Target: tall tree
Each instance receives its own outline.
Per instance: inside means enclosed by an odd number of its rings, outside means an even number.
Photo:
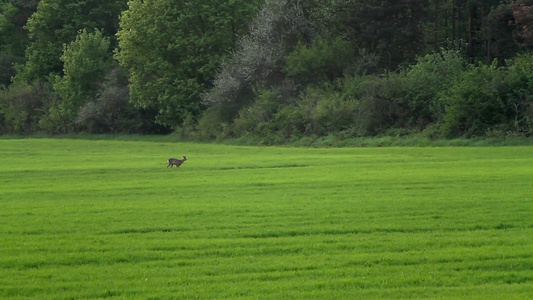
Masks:
[[[235,45],[236,37],[245,31],[247,21],[256,13],[259,1],[235,0],[179,0],[133,0],[128,3],[129,9],[121,15],[121,30],[118,34],[119,40],[119,49],[115,55],[122,65],[128,68],[130,75],[131,100],[139,107],[160,110],[157,120],[160,124],[171,125],[179,124],[188,114],[197,114],[201,111],[200,96],[211,83],[218,65]]]
[[[36,11],[30,18],[26,26],[30,39],[30,43],[25,52],[26,64],[20,68],[16,80],[30,82],[37,79],[46,78],[50,73],[61,74],[63,70],[63,64],[60,59],[63,49],[63,45],[69,43],[75,39],[79,30],[84,29],[91,30],[98,29],[107,37],[111,37],[111,43],[114,43],[114,36],[118,29],[118,16],[126,7],[127,0],[108,1],[104,0],[41,0]]]
[[[333,1],[319,1],[318,6],[320,6],[318,19],[324,19],[326,24],[333,27],[337,34],[345,34],[349,40],[353,41],[354,46],[376,54],[380,59],[380,67],[388,69],[395,69],[407,60],[413,60],[417,54],[422,54],[425,47],[424,42],[424,33],[422,29],[422,23],[428,19],[428,10],[429,2],[425,0],[418,1],[408,0],[363,0],[357,1],[345,0]]]
[[[508,4],[502,3],[501,4],[492,8],[486,18],[486,21],[484,29],[484,34],[486,42],[486,63],[490,64],[493,59],[498,59],[499,63],[504,64],[505,60],[515,56],[519,48],[514,41],[513,37],[516,26],[514,19],[512,7]]]
[[[38,0],[27,1],[17,0],[0,0],[0,41],[2,41],[0,44],[0,85],[8,86],[11,82],[11,78],[15,73],[14,65],[24,63],[24,52],[28,42],[28,35],[24,27],[29,17],[37,9]]]
[[[254,88],[267,88],[273,85],[280,84],[283,79],[282,69],[285,56],[290,49],[289,44],[295,44],[298,36],[303,30],[305,22],[299,1],[285,0],[274,0],[265,2],[257,16],[251,23],[249,35],[243,36],[239,42],[236,50],[231,57],[224,61],[214,81],[214,87],[207,93],[202,96],[205,103],[225,103],[225,105],[234,105],[237,109],[242,105],[251,100]]]
[[[85,30],[81,30],[75,40],[64,48],[63,54],[60,59],[64,64],[64,76],[56,79],[54,88],[61,97],[62,101],[60,105],[61,112],[69,121],[73,121],[76,117],[81,106],[83,105],[96,95],[97,89],[103,78],[112,65],[111,56],[109,52],[110,43],[108,38],[104,37],[100,31],[93,33],[89,33]]]
[[[513,3],[512,7],[514,19],[517,26],[517,29],[515,33],[515,37],[518,44],[522,47],[528,48],[533,47],[533,1],[520,1],[522,2]]]

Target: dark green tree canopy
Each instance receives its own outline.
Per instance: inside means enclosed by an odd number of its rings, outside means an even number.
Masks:
[[[54,133],[86,131],[97,132],[148,132],[177,130],[209,137],[255,135],[291,139],[295,137],[340,132],[346,136],[432,131],[432,135],[479,135],[499,133],[533,134],[533,105],[529,65],[533,46],[533,0],[179,0],[0,0],[0,132],[30,132],[38,130]]]
[[[235,45],[236,37],[244,32],[246,23],[256,12],[256,1],[184,0],[134,0],[129,2],[129,9],[121,15],[121,30],[118,34],[119,40],[119,48],[116,55],[121,64],[129,69],[131,85],[131,100],[140,107],[159,109],[158,123],[170,125],[179,124],[187,114],[197,114],[201,111],[200,94],[211,85],[215,71],[222,60]]]
[[[103,78],[113,64],[109,50],[110,44],[109,39],[103,36],[101,32],[97,30],[93,33],[90,33],[86,30],[81,30],[75,40],[69,44],[65,46],[61,60],[64,65],[62,77],[57,77],[54,86],[55,91],[60,95],[62,100],[61,105],[62,113],[70,120],[75,120],[80,107],[94,97]]]
[[[63,69],[63,65],[60,59],[64,44],[68,44],[76,38],[78,31],[83,29],[90,30],[99,29],[105,36],[110,37],[113,45],[114,36],[118,29],[118,16],[126,7],[127,0],[108,1],[104,0],[41,0],[36,11],[30,18],[26,26],[29,34],[30,43],[26,50],[26,64],[21,67],[17,76],[19,80],[30,82],[34,80],[46,78],[50,73],[61,74]]]
[[[12,76],[15,74],[15,64],[23,64],[24,60],[24,52],[28,44],[28,37],[27,32],[24,27],[29,17],[34,13],[37,8],[38,0],[31,1],[15,0],[0,0],[0,86],[6,86],[10,84]]]

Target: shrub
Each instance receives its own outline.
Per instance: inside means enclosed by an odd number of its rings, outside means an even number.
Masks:
[[[451,50],[443,50],[443,51],[426,55],[417,59],[417,63],[405,71],[406,79],[405,83],[406,87],[406,93],[404,101],[409,108],[409,123],[416,126],[421,130],[433,123],[441,121],[444,115],[444,104],[441,100],[440,95],[443,91],[449,89],[453,82],[454,78],[458,77],[465,70],[467,65],[465,60],[462,56],[459,51]]]
[[[208,109],[201,117],[198,121],[197,131],[192,134],[192,136],[197,138],[204,139],[211,139],[216,138],[222,136],[223,129],[227,127],[227,123],[222,121],[221,115],[224,114],[222,105],[217,105]]]
[[[506,112],[508,105],[505,96],[508,90],[508,86],[505,80],[505,73],[495,63],[489,66],[481,65],[464,72],[459,76],[449,90],[444,94],[442,99],[446,106],[446,113],[444,117],[443,129],[446,135],[450,137],[459,136],[464,136],[468,137],[484,135],[489,128],[502,124],[506,124],[507,117]]]
[[[505,77],[509,85],[508,102],[509,109],[511,114],[510,118],[512,130],[516,133],[523,134],[533,134],[533,54],[525,54],[507,62],[509,66]]]
[[[31,84],[14,84],[6,89],[0,89],[0,117],[2,120],[0,130],[3,133],[14,133],[23,134],[32,133],[38,130],[39,119],[43,116],[43,107],[47,98],[49,98],[49,94],[45,84],[38,82]]]
[[[44,108],[44,113],[38,123],[38,128],[50,134],[63,134],[73,132],[75,128],[71,120],[67,119],[62,111],[61,104],[57,99],[52,99]]]
[[[322,38],[318,38],[314,40],[312,45],[308,46],[300,42],[290,54],[286,56],[286,63],[285,70],[288,76],[292,78],[297,82],[306,85],[317,82],[326,81],[332,81],[337,78],[342,76],[345,70],[351,66],[354,55],[353,49],[349,43],[340,37],[337,37],[332,40],[327,40]]]
[[[341,93],[336,91],[331,87],[321,88],[323,89],[309,88],[301,97],[299,105],[304,117],[305,123],[305,132],[320,135],[326,135],[330,133],[346,130],[354,125],[358,107],[357,102],[352,98],[348,97],[344,98]]]
[[[343,96],[357,101],[357,107],[355,119],[355,127],[359,135],[377,135],[392,127],[407,127],[409,124],[409,113],[408,106],[405,102],[407,92],[406,87],[405,74],[400,74],[390,73],[383,77],[377,76],[351,76],[346,78],[343,84]]]
[[[142,126],[141,121],[137,116],[137,111],[129,101],[129,89],[127,85],[127,76],[125,72],[119,68],[114,68],[109,71],[99,89],[97,96],[91,101],[82,106],[76,118],[76,123],[89,133],[116,133],[121,132],[130,133],[137,132],[138,128]]]
[[[258,94],[257,98],[253,104],[243,107],[239,112],[238,116],[235,120],[235,133],[240,136],[243,136],[252,134],[267,137],[277,133],[277,131],[284,125],[276,123],[276,116],[281,108],[283,101],[279,92],[270,90],[260,90]]]

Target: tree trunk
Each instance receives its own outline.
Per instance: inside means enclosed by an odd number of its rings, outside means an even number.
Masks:
[[[456,11],[457,13],[456,4],[456,0],[452,0],[452,4],[451,19],[451,30],[452,36],[451,41],[455,44],[453,45],[455,48],[456,34]]]
[[[439,0],[434,0],[434,7],[435,11],[434,20],[434,50],[437,51],[439,46],[438,43],[438,30],[439,12]]]
[[[474,39],[475,31],[475,20],[477,16],[477,6],[476,4],[472,4],[468,7],[469,11],[468,30],[468,53],[469,57],[473,58],[475,55],[475,37]]]

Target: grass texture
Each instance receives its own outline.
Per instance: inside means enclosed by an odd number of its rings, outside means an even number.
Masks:
[[[0,299],[15,299],[384,299],[525,299],[533,295],[533,147],[320,148],[251,147],[148,141],[45,139],[0,139]],[[179,169],[166,167],[166,158],[187,155],[188,159]]]

